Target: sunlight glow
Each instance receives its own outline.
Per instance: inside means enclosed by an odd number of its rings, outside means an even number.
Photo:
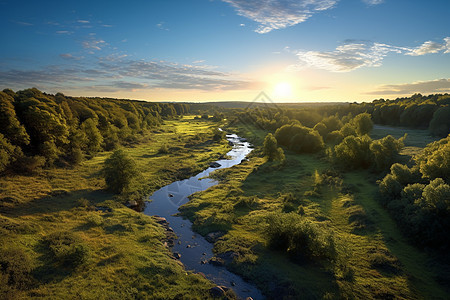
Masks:
[[[276,98],[288,98],[292,97],[292,87],[290,83],[286,82],[281,82],[277,84],[276,84],[273,91],[273,96]]]

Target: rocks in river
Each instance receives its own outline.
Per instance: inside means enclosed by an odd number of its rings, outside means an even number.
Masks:
[[[186,244],[186,248],[191,248],[191,245],[188,244],[187,246]]]
[[[218,232],[212,232],[207,234],[205,237],[206,240],[211,243],[215,243],[218,239],[224,235],[225,233],[221,231],[216,231]]]
[[[201,260],[200,263],[202,264],[206,264],[209,262],[206,260]]]
[[[181,254],[177,252],[174,252],[173,254],[176,259],[180,259],[181,258]]]
[[[216,297],[224,297],[228,288],[224,286],[214,286],[216,287],[212,287],[209,291],[211,295],[211,296]]]
[[[216,162],[211,162],[210,165],[210,167],[215,168],[217,168],[221,166],[222,165]]]
[[[240,138],[238,139],[242,142],[247,142],[247,139],[245,138]]]
[[[153,217],[158,224],[168,224],[168,222],[167,222],[166,218],[158,216],[153,216]]]
[[[225,262],[222,258],[216,257],[212,257],[209,261],[209,263],[215,266],[222,266],[226,263]]]
[[[170,193],[167,195],[170,197],[174,197],[174,195]]]

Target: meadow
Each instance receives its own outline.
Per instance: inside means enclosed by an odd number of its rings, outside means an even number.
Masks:
[[[62,168],[43,169],[33,176],[9,175],[0,178],[0,196],[2,200],[0,210],[0,265],[3,271],[0,275],[0,292],[2,299],[12,299],[36,297],[47,299],[127,299],[146,298],[173,299],[187,296],[192,299],[204,299],[210,297],[208,290],[215,285],[200,275],[187,272],[164,244],[166,232],[154,219],[124,206],[116,196],[106,191],[101,171],[104,161],[112,152],[103,152],[73,168]],[[213,142],[210,137],[218,124],[208,121],[200,121],[187,117],[179,120],[166,120],[164,124],[147,135],[141,143],[125,149],[126,153],[136,161],[141,177],[134,188],[148,194],[160,187],[175,180],[185,178],[206,168],[209,163],[228,151],[230,147],[225,141]]]
[[[432,266],[429,255],[415,247],[404,237],[391,217],[378,201],[378,187],[376,182],[381,176],[368,170],[337,171],[323,153],[311,154],[298,154],[285,150],[286,160],[282,162],[270,162],[260,151],[266,131],[247,125],[230,129],[252,140],[257,146],[249,160],[229,169],[217,171],[213,176],[220,180],[220,184],[205,191],[194,194],[189,202],[181,208],[182,213],[192,221],[196,230],[203,234],[219,231],[226,233],[213,245],[218,256],[233,252],[235,259],[228,261],[227,267],[257,284],[269,298],[348,299],[445,299],[449,294],[438,281],[438,268]],[[408,151],[400,153],[403,160],[408,160],[432,139],[421,130],[409,130],[405,143]],[[402,129],[376,127],[372,134],[376,139],[395,132],[400,138]]]

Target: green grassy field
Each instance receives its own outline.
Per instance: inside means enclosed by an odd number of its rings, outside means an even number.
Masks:
[[[203,234],[216,231],[225,231],[225,235],[215,243],[215,251],[219,254],[231,251],[235,253],[233,261],[228,264],[228,268],[255,282],[265,294],[272,298],[335,299],[447,299],[449,294],[434,279],[435,274],[429,265],[429,257],[409,244],[399,231],[395,223],[376,199],[376,176],[366,171],[357,171],[340,174],[334,173],[328,161],[319,155],[300,155],[286,152],[286,164],[265,161],[257,150],[249,161],[225,170],[219,170],[213,176],[220,180],[220,184],[205,191],[194,194],[189,202],[181,208],[183,214],[192,220],[197,231]],[[268,221],[271,215],[282,216],[294,211],[303,220],[310,222],[322,231],[331,234],[334,240],[337,256],[333,261],[321,259],[300,259],[288,256],[286,252],[269,250]],[[242,127],[237,129],[242,135],[257,133],[253,139],[260,146],[264,133],[253,128]],[[416,142],[425,139],[421,132],[416,135],[410,131],[408,145],[420,148],[422,144]],[[374,135],[383,136],[378,130]]]
[[[43,170],[34,176],[11,175],[0,178],[0,270],[0,299],[38,298],[53,299],[131,299],[148,298],[171,299],[182,297],[201,299],[210,297],[208,290],[213,284],[200,275],[186,272],[179,262],[173,259],[169,250],[164,244],[165,230],[151,218],[127,208],[116,201],[113,195],[104,190],[105,183],[100,174],[103,162],[112,153],[104,152],[72,169],[57,169]],[[165,121],[164,125],[148,135],[142,143],[125,150],[136,162],[142,175],[136,187],[149,193],[162,186],[180,178],[184,178],[207,167],[208,163],[215,160],[230,149],[226,141],[214,143],[209,139],[217,123],[193,120],[191,116],[180,120]],[[110,212],[95,211],[94,206],[110,207]],[[160,154],[159,150],[166,143],[170,153]]]

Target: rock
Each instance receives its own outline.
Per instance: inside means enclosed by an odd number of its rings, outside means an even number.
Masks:
[[[202,255],[206,255],[205,251],[204,253],[203,251]]]
[[[178,244],[181,245],[183,243],[180,241],[178,241]]]
[[[216,297],[221,297],[225,296],[225,292],[220,286],[216,286],[216,287],[211,288],[209,291],[211,295],[211,296]]]
[[[205,237],[206,240],[211,243],[215,243],[217,240],[218,239],[224,235],[226,233],[219,231],[215,232],[212,232],[207,234]]]
[[[253,300],[253,298],[251,297],[247,297],[246,300]]]
[[[209,263],[215,266],[224,266],[225,262],[224,260],[218,257],[212,257],[209,261]]]
[[[153,217],[158,224],[166,224],[168,223],[166,219],[167,218],[157,216],[153,216]]]
[[[210,165],[210,167],[215,168],[217,168],[221,166],[222,165],[216,162],[211,162]]]
[[[130,200],[129,202],[128,200],[127,206],[130,207],[134,207],[138,206],[138,204],[136,200]]]
[[[209,262],[206,260],[201,260],[200,264],[201,263],[202,264],[206,264]]]
[[[174,230],[170,227],[169,227],[166,229],[170,232],[174,232]]]
[[[231,146],[234,146],[234,143],[230,141],[227,143]]]
[[[236,286],[236,283],[232,281],[229,283],[233,286]]]
[[[167,195],[170,197],[174,197],[174,195],[170,193]]]
[[[238,139],[242,142],[247,142],[247,139],[245,138],[240,138]]]
[[[187,248],[191,248],[191,245],[188,244],[186,247]]]
[[[174,252],[173,254],[176,259],[180,259],[181,258],[181,254],[177,252]]]

